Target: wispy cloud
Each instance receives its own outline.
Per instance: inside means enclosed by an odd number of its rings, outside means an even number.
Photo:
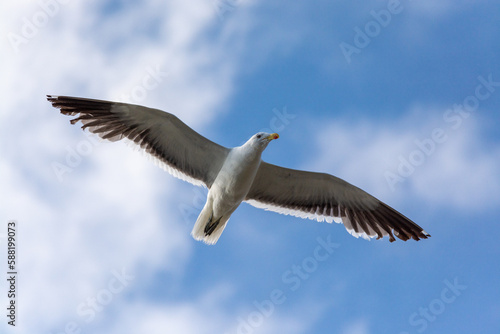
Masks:
[[[481,122],[472,116],[459,128],[454,129],[441,119],[432,117],[425,120],[422,110],[413,110],[399,120],[384,120],[369,123],[343,119],[335,119],[330,122],[316,125],[321,129],[318,133],[316,143],[320,149],[312,156],[308,165],[310,169],[327,171],[358,185],[381,199],[397,201],[402,190],[409,192],[421,200],[435,206],[444,206],[463,212],[485,208],[493,208],[497,203],[497,199],[500,194],[500,182],[497,177],[497,171],[500,167],[498,158],[500,153],[497,149],[491,149],[485,142]],[[436,128],[442,129],[445,140],[428,145]],[[442,115],[443,111],[435,110],[437,115]],[[398,177],[398,169],[405,175]]]
[[[102,320],[116,312],[126,315],[121,322],[137,317],[139,303],[127,301],[130,296],[145,294],[145,287],[157,271],[168,272],[177,283],[189,257],[192,241],[182,222],[182,216],[170,199],[178,193],[178,182],[122,143],[102,144],[96,139],[90,150],[83,144],[91,142],[77,127],[71,127],[67,118],[58,114],[45,100],[45,94],[71,94],[88,97],[126,99],[130,102],[155,105],[174,112],[196,129],[207,125],[232,89],[230,84],[235,72],[236,54],[226,53],[222,59],[218,48],[225,46],[205,35],[211,24],[218,22],[216,15],[206,2],[190,3],[152,1],[139,6],[122,9],[111,15],[98,11],[95,4],[69,3],[58,10],[37,33],[16,49],[8,48],[0,68],[5,75],[1,81],[2,124],[9,124],[0,135],[5,159],[0,162],[1,203],[19,223],[22,292],[19,300],[25,321],[20,321],[19,329],[25,333],[45,331],[59,332],[74,328],[89,329],[103,323],[114,331],[116,327]],[[160,331],[166,327],[183,332],[208,333],[224,325],[223,314],[215,310],[206,316],[198,307],[199,299],[146,309],[143,326]],[[20,4],[9,12],[14,19],[8,20],[6,31],[22,30],[23,16],[32,17],[42,8]],[[114,273],[123,269],[133,278],[119,294],[107,293]],[[67,163],[67,154],[79,154],[61,181],[50,165],[54,162]],[[138,26],[156,19],[157,39],[146,38],[148,33],[133,33]],[[82,303],[98,311],[92,320],[79,313]],[[198,323],[209,323],[215,314],[222,320],[216,327],[199,328]],[[16,147],[6,144],[16,137]]]

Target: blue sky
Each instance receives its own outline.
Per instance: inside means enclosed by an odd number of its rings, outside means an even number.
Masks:
[[[107,2],[46,0],[1,3],[0,146],[1,223],[5,231],[9,219],[17,220],[19,245],[18,320],[16,328],[7,325],[3,314],[2,333],[293,333],[339,333],[343,334],[499,332],[500,328],[498,223],[500,190],[500,138],[496,127],[500,120],[499,5],[492,1],[324,1],[266,2],[254,0]],[[328,172],[357,185],[407,215],[433,236],[420,242],[354,239],[342,226],[280,215],[242,204],[234,214],[216,246],[196,242],[189,234],[208,192],[170,176],[137,151],[123,143],[104,143],[81,131],[47,103],[44,94],[69,95],[129,102],[167,110],[207,137],[228,147],[240,145],[262,128],[280,133],[280,139],[271,143],[262,159],[288,167]],[[5,282],[2,278],[2,301],[7,303]],[[1,249],[5,255],[5,236],[0,234]]]

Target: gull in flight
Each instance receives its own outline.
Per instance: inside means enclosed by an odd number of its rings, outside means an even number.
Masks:
[[[261,154],[271,141],[279,138],[278,134],[258,132],[240,147],[227,148],[212,142],[196,132],[175,116],[166,112],[137,105],[75,97],[47,95],[48,100],[65,115],[77,116],[71,120],[71,125],[81,121],[82,127],[110,141],[128,139],[153,157],[159,165],[174,176],[198,186],[206,186],[209,190],[206,202],[196,221],[191,234],[197,240],[202,240],[208,244],[216,244],[231,215],[243,201],[256,207],[284,214],[321,221],[342,223],[351,235],[367,239],[388,237],[391,242],[396,240],[395,236],[404,241],[411,239],[418,240],[430,237],[422,228],[400,213],[359,188],[337,177],[328,174],[289,169],[261,161]]]

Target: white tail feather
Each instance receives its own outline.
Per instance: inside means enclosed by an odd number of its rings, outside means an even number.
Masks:
[[[220,237],[229,219],[229,215],[221,218],[220,221],[215,229],[210,235],[206,235],[205,228],[211,217],[214,219],[216,218],[212,216],[212,206],[208,200],[203,209],[200,213],[192,230],[191,234],[195,240],[201,240],[207,244],[211,245],[216,243]]]

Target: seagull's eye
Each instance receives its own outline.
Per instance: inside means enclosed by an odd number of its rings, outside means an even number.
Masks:
[[[256,137],[258,138],[256,139],[259,139],[263,136],[260,134],[259,133]]]

